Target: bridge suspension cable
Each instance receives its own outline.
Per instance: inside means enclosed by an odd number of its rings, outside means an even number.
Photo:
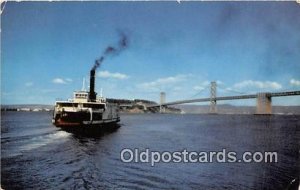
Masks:
[[[224,87],[220,84],[217,86],[227,92],[232,92],[238,94],[248,94],[246,92],[242,92],[231,89],[226,88]]]
[[[189,98],[187,99],[191,99],[199,95],[203,92],[208,89],[208,86],[205,87],[201,90],[199,91],[195,94]]]

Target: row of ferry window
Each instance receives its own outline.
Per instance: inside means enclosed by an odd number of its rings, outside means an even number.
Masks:
[[[105,105],[103,104],[87,104],[83,103],[82,106],[82,107],[91,108],[104,109]],[[64,107],[78,107],[78,103],[60,103],[57,105]]]
[[[76,94],[75,97],[78,98],[87,98],[87,94]]]

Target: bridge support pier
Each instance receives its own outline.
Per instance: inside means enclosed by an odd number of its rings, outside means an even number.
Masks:
[[[160,113],[165,113],[165,107],[164,106],[160,106],[160,111],[159,109]]]
[[[272,114],[272,104],[271,104],[272,102],[270,94],[266,93],[258,93],[257,95],[257,99],[256,114]]]
[[[217,85],[215,81],[211,82],[211,89],[210,93],[211,91],[210,102],[210,113],[212,114],[216,114],[217,112],[217,103],[216,101]]]
[[[166,93],[165,92],[161,92],[160,95],[160,113],[164,113],[165,111],[165,107],[161,105],[164,104],[166,101]]]

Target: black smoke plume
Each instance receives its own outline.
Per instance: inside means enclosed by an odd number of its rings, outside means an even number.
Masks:
[[[121,52],[128,47],[128,38],[124,33],[120,33],[120,39],[118,43],[114,46],[108,46],[105,50],[100,58],[96,60],[94,66],[93,65],[92,70],[96,70],[101,64],[107,56],[112,56],[117,55]]]

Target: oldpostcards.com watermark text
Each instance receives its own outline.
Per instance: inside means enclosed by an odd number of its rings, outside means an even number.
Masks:
[[[152,151],[148,148],[142,150],[136,149],[138,148],[132,149],[126,148],[120,151],[120,158],[122,162],[127,163],[150,163],[152,167],[157,163],[161,162],[166,163],[214,163],[212,162],[219,163],[253,163],[251,162],[258,163],[277,163],[278,159],[277,152],[263,152],[255,151],[257,152],[246,151],[239,155],[236,151],[227,151],[225,148],[220,151],[199,151],[201,152],[193,151],[189,151],[185,149],[182,151]]]

